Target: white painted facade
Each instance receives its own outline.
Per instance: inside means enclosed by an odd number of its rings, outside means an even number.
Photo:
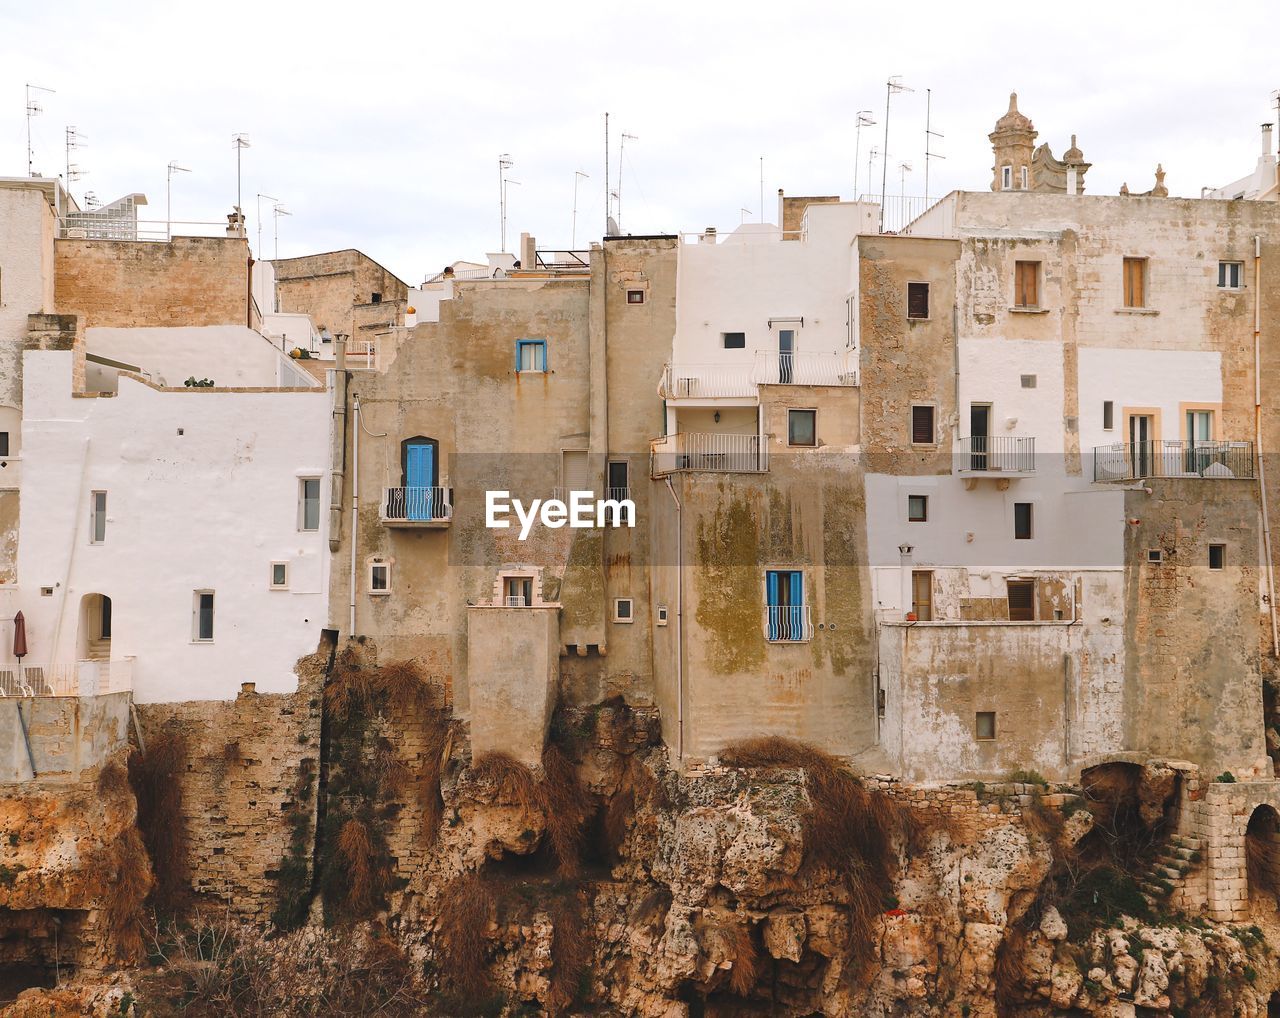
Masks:
[[[21,500],[19,576],[31,650],[25,664],[58,670],[90,656],[98,620],[88,594],[111,598],[109,659],[130,664],[135,698],[141,702],[233,698],[243,682],[255,682],[260,692],[296,689],[293,667],[299,657],[313,651],[326,617],[328,580],[327,509],[330,402],[325,388],[256,392],[201,390],[162,391],[129,375],[119,376],[117,396],[73,396],[72,351],[28,351],[24,356],[24,430],[28,440]],[[303,478],[318,478],[321,502],[316,530],[303,531],[300,502]],[[200,641],[195,627],[196,591],[214,592],[213,640]],[[107,493],[103,541],[94,541],[92,492]],[[272,589],[272,563],[285,563],[288,581],[282,589]]]

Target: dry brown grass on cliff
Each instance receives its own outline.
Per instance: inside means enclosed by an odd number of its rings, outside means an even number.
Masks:
[[[128,778],[137,800],[137,825],[156,877],[150,900],[153,907],[163,915],[172,915],[181,909],[189,894],[189,842],[186,817],[184,813],[181,777],[185,770],[188,753],[187,739],[181,732],[166,730],[158,733],[149,740],[146,754],[136,749],[128,759]]]
[[[341,652],[325,684],[324,703],[326,714],[340,721],[347,720],[354,709],[369,710],[382,706],[427,708],[434,697],[433,687],[424,680],[417,665],[409,661],[395,661],[379,666],[364,666],[356,653],[349,647]]]
[[[339,832],[337,852],[347,880],[346,897],[347,909],[351,915],[363,916],[371,913],[374,909],[376,892],[376,875],[374,870],[373,843],[368,826],[360,819],[350,818],[343,825]]]
[[[738,997],[746,997],[755,985],[761,972],[761,963],[749,923],[728,919],[722,922],[714,922],[704,916],[695,923],[695,932],[704,953],[714,961],[728,960],[731,964],[728,985],[731,992]]]
[[[561,875],[567,877],[575,876],[580,872],[586,832],[586,821],[595,805],[594,798],[581,783],[574,765],[561,748],[549,743],[542,754],[543,776],[538,786],[538,795],[546,820],[547,837],[557,858]]]
[[[442,892],[439,903],[440,923],[440,945],[443,961],[442,972],[462,994],[477,995],[489,992],[488,951],[488,928],[496,908],[492,888],[476,873],[468,873],[455,878]]]
[[[549,918],[553,926],[552,957],[553,966],[550,978],[551,998],[549,1002],[551,1011],[556,1014],[570,1007],[582,994],[584,977],[588,974],[593,952],[590,931],[584,916],[585,904],[580,891],[554,900],[549,909]]]
[[[437,838],[443,816],[444,804],[441,792],[441,775],[452,751],[451,724],[447,711],[438,709],[430,712],[425,722],[424,748],[419,780],[420,806],[422,810],[424,835],[428,844],[433,844]]]
[[[152,875],[142,838],[136,828],[126,828],[113,845],[108,848],[102,863],[102,877],[106,881],[103,894],[103,907],[107,916],[108,925],[118,958],[122,963],[136,962],[141,954],[142,942],[142,905],[152,887]]]
[[[118,762],[110,761],[100,769],[95,785],[98,796],[103,799],[111,799],[120,797],[126,792],[132,792],[127,769]]]

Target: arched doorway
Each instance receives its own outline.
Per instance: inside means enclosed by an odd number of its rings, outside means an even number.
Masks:
[[[1277,900],[1277,892],[1280,888],[1280,815],[1271,805],[1263,804],[1256,807],[1250,817],[1245,832],[1245,859],[1249,893],[1251,902],[1262,901],[1274,910]]]
[[[81,601],[77,653],[78,660],[107,661],[111,659],[112,613],[112,602],[110,597],[99,593],[91,593],[83,596]]]

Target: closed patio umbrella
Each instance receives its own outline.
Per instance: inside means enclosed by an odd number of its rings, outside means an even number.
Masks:
[[[22,612],[18,611],[14,618],[14,635],[13,652],[15,657],[20,661],[28,652],[25,618]]]

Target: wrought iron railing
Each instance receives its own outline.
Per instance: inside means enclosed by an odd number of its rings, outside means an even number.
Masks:
[[[43,665],[19,665],[15,663],[0,664],[0,697],[68,697],[100,695],[132,690],[133,657],[111,660],[84,660]]]
[[[982,473],[1025,474],[1035,472],[1035,438],[1031,437],[1002,435],[998,436],[969,436],[958,439],[955,455],[955,471],[962,473]]]
[[[810,605],[788,605],[784,606],[770,605],[765,608],[765,627],[766,637],[769,642],[799,642],[813,639],[813,630],[810,615]]]
[[[1128,481],[1151,478],[1199,477],[1209,479],[1253,478],[1255,474],[1255,459],[1252,441],[1154,440],[1140,443],[1120,443],[1094,448],[1094,481]]]
[[[707,433],[676,433],[654,441],[651,445],[651,473],[656,476],[679,471],[701,471],[762,473],[768,470],[768,443],[758,435]]]
[[[453,514],[452,489],[445,487],[397,487],[384,489],[380,510],[380,517],[383,522],[430,522],[451,520]]]
[[[847,386],[858,385],[858,365],[852,351],[835,352],[800,352],[788,353],[766,350],[757,350],[752,380],[758,384],[773,384]]]

